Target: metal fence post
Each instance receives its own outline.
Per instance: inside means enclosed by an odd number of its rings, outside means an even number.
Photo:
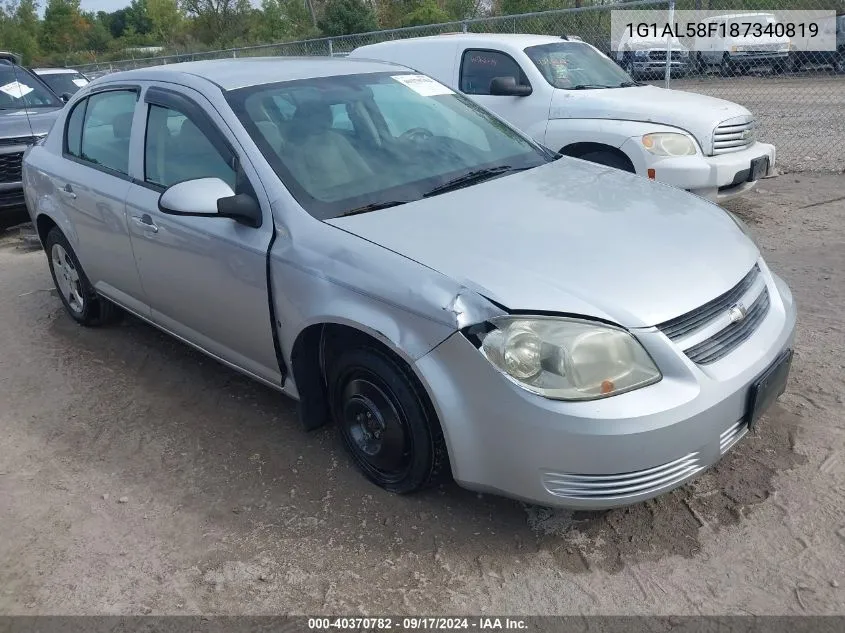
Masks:
[[[468,26],[466,22],[462,22],[461,25],[461,29],[463,33],[467,33],[468,29]]]
[[[328,41],[328,46],[329,56],[332,57],[333,57],[333,42],[331,38],[329,38]]]
[[[666,60],[665,65],[665,88],[670,89],[671,69],[672,38],[670,34],[667,38]],[[674,22],[675,0],[669,0],[668,15],[668,25],[673,28]]]

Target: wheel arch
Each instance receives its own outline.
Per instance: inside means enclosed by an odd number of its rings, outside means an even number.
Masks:
[[[592,142],[575,142],[561,148],[560,153],[567,156],[578,158],[590,153],[597,152],[605,152],[619,157],[629,164],[632,172],[636,172],[635,164],[627,154],[619,148],[602,143]]]

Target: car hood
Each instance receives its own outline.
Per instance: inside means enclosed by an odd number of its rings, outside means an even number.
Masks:
[[[534,310],[590,316],[632,327],[652,326],[692,310],[730,289],[750,270],[759,255],[756,247],[721,208],[694,195],[607,167],[563,157],[554,163],[455,191],[384,210],[329,220],[330,224],[403,255],[440,272],[512,310]]]
[[[683,91],[671,90],[648,85],[625,88],[582,90],[554,90],[549,119],[582,118],[623,120],[649,122],[667,125],[685,130],[694,136],[706,152],[712,145],[712,135],[715,128],[724,121],[742,116],[750,116],[750,112],[742,106],[725,100]]]
[[[16,110],[0,110],[0,138],[8,138],[47,134],[51,128],[62,108],[31,108],[27,111],[22,109]]]

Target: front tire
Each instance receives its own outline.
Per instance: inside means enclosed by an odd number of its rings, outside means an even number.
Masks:
[[[438,483],[448,471],[448,458],[443,434],[425,393],[413,374],[400,360],[374,346],[360,345],[342,351],[331,360],[326,372],[331,412],[344,444],[356,465],[368,479],[388,491],[400,494],[411,493]]]
[[[57,227],[50,230],[44,243],[52,277],[60,298],[67,312],[75,321],[85,326],[102,325],[118,319],[120,315],[119,309],[112,303],[98,295],[89,281],[66,237]]]

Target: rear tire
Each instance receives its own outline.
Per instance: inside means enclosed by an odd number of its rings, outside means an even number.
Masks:
[[[75,254],[64,234],[55,226],[49,232],[44,243],[51,274],[60,298],[68,314],[81,325],[88,326],[104,325],[120,318],[121,313],[117,306],[97,294],[84,272]]]
[[[409,368],[390,354],[372,345],[360,344],[342,351],[330,360],[326,371],[329,401],[332,417],[339,429],[341,437],[354,462],[365,476],[380,487],[398,494],[412,493],[440,482],[449,471],[447,452],[443,434],[426,394]]]
[[[615,153],[606,151],[591,151],[577,157],[583,160],[619,169],[626,172],[635,173],[635,169],[629,160]]]

